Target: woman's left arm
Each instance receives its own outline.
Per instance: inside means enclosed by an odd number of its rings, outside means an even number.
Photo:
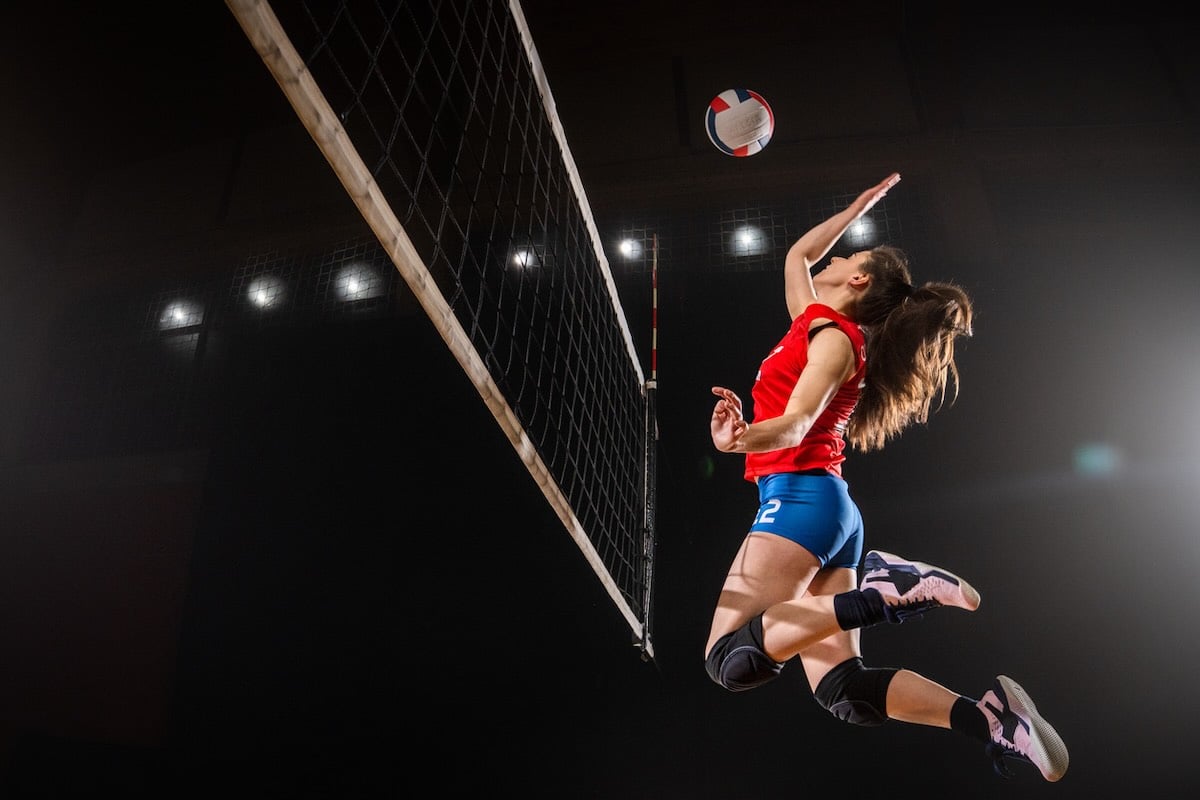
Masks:
[[[877,204],[901,179],[899,173],[893,173],[876,185],[864,191],[846,208],[810,229],[791,246],[785,258],[785,297],[790,316],[794,319],[801,314],[806,307],[817,299],[812,280],[811,269],[827,254],[853,223]]]

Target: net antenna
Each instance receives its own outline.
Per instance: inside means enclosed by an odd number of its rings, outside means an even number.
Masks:
[[[226,0],[228,6],[364,219],[475,388],[629,626],[645,660],[653,659],[651,608],[654,544],[653,384],[643,374],[601,240],[523,12],[517,0],[385,0],[373,3],[290,0],[275,10],[266,0]]]

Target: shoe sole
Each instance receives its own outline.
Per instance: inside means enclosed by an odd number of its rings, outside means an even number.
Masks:
[[[874,555],[882,559],[885,563],[900,564],[909,564],[916,568],[923,577],[931,575],[936,576],[944,582],[956,586],[958,602],[944,603],[942,605],[952,605],[970,611],[978,610],[981,600],[980,593],[964,579],[942,568],[922,562],[913,561],[882,551],[874,550],[867,554],[867,559]],[[874,572],[865,573],[863,584],[865,586]]]
[[[1030,725],[1029,733],[1032,761],[1047,781],[1055,782],[1061,779],[1067,771],[1069,756],[1065,743],[1053,727],[1039,715],[1035,705],[1023,688],[1009,677],[1001,675],[997,679],[1003,690],[1007,699],[1009,709],[1028,721]]]

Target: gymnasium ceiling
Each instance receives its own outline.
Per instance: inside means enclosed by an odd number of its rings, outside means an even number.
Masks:
[[[1191,28],[1178,11],[1166,16],[1152,4],[976,4],[905,2],[808,3],[771,0],[743,9],[724,3],[622,2],[565,4],[548,0],[522,2],[573,151],[594,205],[681,203],[717,195],[781,196],[813,182],[859,185],[895,169],[910,175],[927,171],[1041,175],[1087,168],[1140,167],[1197,158],[1196,110],[1200,100],[1200,75]],[[725,157],[708,142],[701,121],[712,96],[732,86],[754,89],[769,100],[777,122],[769,148],[750,158]]]
[[[1200,61],[1185,10],[1149,4],[970,4],[869,0],[853,3],[755,2],[751,11],[707,0],[681,4],[659,0],[592,3],[526,0],[521,5],[539,53],[571,150],[597,215],[620,209],[683,209],[696,204],[759,202],[812,190],[848,191],[895,169],[931,188],[1008,179],[1051,180],[1083,173],[1193,169],[1200,161],[1197,110],[1200,105]],[[4,40],[7,107],[21,110],[4,134],[9,179],[0,195],[26,219],[11,235],[23,236],[74,211],[89,174],[295,117],[223,4],[187,4],[168,15],[116,16],[106,9],[52,0],[15,9]],[[712,96],[732,86],[755,89],[769,101],[777,121],[769,148],[750,158],[725,157],[708,142],[701,121]],[[945,211],[987,237],[988,222],[961,200]]]

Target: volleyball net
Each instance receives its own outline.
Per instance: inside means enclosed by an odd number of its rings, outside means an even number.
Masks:
[[[290,0],[275,10],[266,0],[226,0],[233,14],[362,215],[628,624],[645,659],[654,658],[651,632],[655,529],[655,377],[643,373],[605,252],[518,0]]]

